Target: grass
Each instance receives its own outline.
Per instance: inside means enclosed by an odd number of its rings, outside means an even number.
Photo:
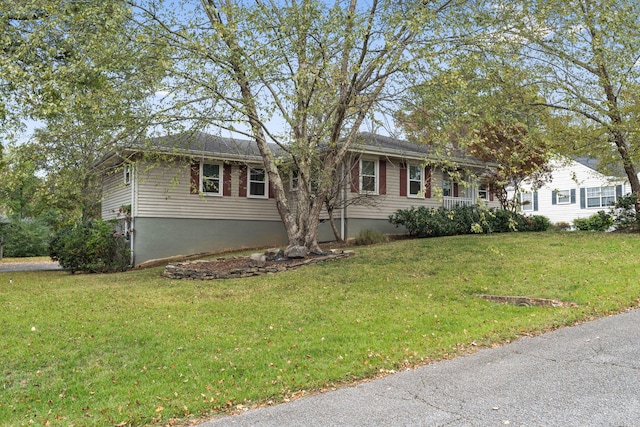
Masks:
[[[382,245],[356,248],[356,257],[280,274],[244,279],[204,282],[161,279],[159,268],[108,275],[73,275],[63,272],[0,273],[2,387],[0,403],[0,426],[41,425],[57,426],[152,425],[183,423],[195,418],[213,416],[247,406],[266,404],[472,351],[487,346],[638,306],[640,287],[637,256],[640,251],[640,235],[577,233],[556,233],[485,235],[398,241]],[[473,296],[477,293],[548,298],[575,302],[579,306],[562,308],[520,307],[490,302]]]

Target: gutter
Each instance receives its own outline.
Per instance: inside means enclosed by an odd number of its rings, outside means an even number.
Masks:
[[[134,224],[135,220],[135,186],[137,185],[136,174],[136,169],[133,163],[130,167],[130,173],[131,201],[130,224],[129,236],[130,240],[130,263],[131,267],[135,266],[134,241],[136,233]]]
[[[341,204],[342,202],[341,211],[341,221],[340,236],[343,242],[346,240],[345,233],[346,227],[345,223],[346,217],[346,186],[347,180],[345,179],[345,166],[344,161],[341,164],[341,176],[343,177],[343,182],[340,190],[341,192]]]
[[[427,159],[437,161],[441,159],[429,153],[424,153],[376,147],[365,145],[360,145],[349,150],[361,154],[368,154],[381,156],[396,157],[404,159],[423,160]],[[488,162],[483,162],[474,159],[458,157],[452,157],[449,159],[460,165],[467,166],[473,166],[477,167],[486,166],[497,166],[497,164]]]

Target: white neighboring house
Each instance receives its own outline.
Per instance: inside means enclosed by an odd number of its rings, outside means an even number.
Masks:
[[[571,224],[575,218],[586,218],[602,210],[608,211],[611,206],[622,196],[632,192],[627,180],[618,176],[606,175],[596,170],[598,160],[586,158],[577,158],[575,159],[563,159],[552,161],[552,178],[541,187],[536,189],[528,181],[522,184],[519,198],[521,205],[521,211],[525,214],[546,216],[553,223],[565,222]]]

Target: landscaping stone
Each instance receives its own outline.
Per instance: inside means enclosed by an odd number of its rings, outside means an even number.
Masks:
[[[496,302],[513,304],[519,306],[537,306],[558,307],[577,306],[575,303],[558,301],[556,300],[540,298],[534,298],[522,296],[506,296],[494,295],[476,294],[477,297]]]
[[[287,248],[284,253],[285,257],[290,258],[303,258],[307,257],[308,253],[307,248],[304,246],[294,246]]]
[[[265,250],[264,254],[269,262],[279,258],[283,258],[284,256],[284,252],[282,249],[278,248],[272,248]]]
[[[325,261],[346,258],[354,255],[354,251],[338,251],[319,256],[312,256],[303,259],[297,258],[283,258],[272,261],[267,260],[263,266],[251,266],[251,257],[243,257],[227,258],[210,261],[199,260],[197,261],[183,262],[167,265],[162,275],[163,277],[171,279],[212,280],[216,279],[239,278],[250,277],[265,274],[274,274]],[[262,256],[266,258],[265,254],[257,254]]]
[[[264,267],[266,264],[267,258],[265,254],[257,253],[255,253],[250,255],[249,260],[249,266],[252,267]]]

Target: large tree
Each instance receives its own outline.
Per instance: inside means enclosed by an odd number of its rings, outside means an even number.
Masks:
[[[317,0],[263,1],[204,0],[184,3],[170,11],[160,1],[131,0],[134,10],[134,17],[142,28],[148,29],[153,39],[162,41],[174,49],[170,62],[170,78],[165,81],[167,97],[164,124],[186,122],[200,128],[212,126],[243,134],[256,142],[276,198],[277,207],[288,236],[289,246],[304,246],[311,251],[318,251],[317,232],[323,204],[332,190],[334,173],[355,141],[362,125],[385,95],[395,75],[405,71],[419,48],[432,55],[434,43],[443,41],[448,19],[464,11],[456,1],[445,0],[400,2],[389,0],[340,0],[330,3]],[[277,156],[269,149],[269,142],[276,143],[299,172],[299,188],[296,199],[290,199],[285,191],[283,175]]]
[[[100,194],[97,190],[91,164],[107,151],[116,149],[121,143],[144,133],[150,119],[149,114],[157,82],[163,75],[161,43],[143,43],[145,35],[132,25],[130,6],[124,0],[108,0],[97,2],[82,2],[67,0],[31,0],[0,3],[0,24],[3,36],[0,41],[0,127],[5,142],[14,139],[15,134],[7,131],[28,120],[35,122],[40,128],[32,139],[17,149],[23,157],[28,155],[51,190],[50,204],[61,208],[69,215],[79,214],[85,219],[96,215]]]
[[[568,2],[563,0],[507,0],[493,2],[486,15],[499,31],[492,40],[509,47],[510,58],[533,76],[530,81],[534,81],[541,89],[542,102],[536,103],[552,110],[555,116],[580,132],[576,132],[566,141],[570,150],[579,148],[594,157],[609,159],[615,154],[618,166],[623,168],[634,194],[640,195],[637,164],[640,160],[640,140],[638,136],[640,80],[640,3],[634,0],[581,0]],[[640,201],[635,207],[640,212]]]

